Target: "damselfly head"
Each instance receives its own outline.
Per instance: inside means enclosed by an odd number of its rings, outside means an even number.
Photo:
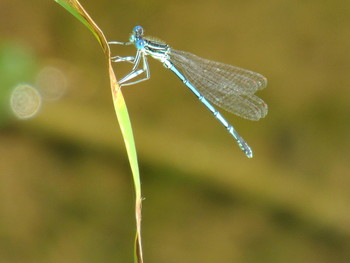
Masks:
[[[142,36],[144,31],[142,27],[140,26],[135,26],[133,30],[133,32],[137,37]]]
[[[129,40],[130,40],[130,42],[134,43],[143,35],[143,31],[144,32],[142,27],[140,26],[135,26],[133,29],[132,33]]]

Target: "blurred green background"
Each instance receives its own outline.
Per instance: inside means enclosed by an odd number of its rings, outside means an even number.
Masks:
[[[254,150],[254,159],[247,159],[230,136],[175,76],[158,62],[149,58],[152,78],[137,85],[123,88],[134,131],[141,171],[144,201],[143,206],[143,237],[145,262],[189,263],[230,262],[253,263],[350,262],[350,139],[349,77],[350,73],[350,2],[345,0],[269,1],[196,0],[190,1],[129,0],[117,1],[82,1],[83,5],[105,33],[108,40],[127,41],[134,25],[142,25],[147,34],[159,37],[175,48],[191,52],[199,56],[256,71],[268,77],[268,88],[258,93],[269,105],[269,116],[258,122],[247,121],[223,112]],[[113,107],[104,57],[96,40],[84,26],[54,1],[0,0],[0,262],[59,263],[132,262],[132,251],[135,227],[133,185],[128,161]],[[21,85],[34,89],[31,96],[40,93],[43,99],[37,114],[33,118],[17,119],[10,108],[15,86]],[[130,47],[113,47],[113,54],[133,55],[136,49]],[[115,65],[119,78],[130,70],[130,63]],[[29,99],[24,95],[20,102]]]

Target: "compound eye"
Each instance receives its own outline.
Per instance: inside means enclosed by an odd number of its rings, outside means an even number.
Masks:
[[[136,41],[136,48],[138,49],[142,49],[145,45],[145,41],[142,39],[140,39]]]
[[[138,36],[144,35],[143,34],[143,28],[140,26],[135,26],[133,30],[134,33]]]

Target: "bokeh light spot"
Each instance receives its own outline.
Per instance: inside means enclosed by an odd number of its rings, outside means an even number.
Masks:
[[[13,90],[10,98],[10,102],[11,108],[17,117],[21,119],[26,119],[30,118],[34,116],[39,112],[41,105],[41,96],[37,90],[32,86],[28,84],[18,84]]]
[[[55,67],[50,66],[46,66],[48,67],[45,67],[38,73],[36,81],[36,86],[40,92],[44,100],[53,101],[60,99],[64,94],[66,90],[67,84],[66,78],[64,73],[59,69]]]

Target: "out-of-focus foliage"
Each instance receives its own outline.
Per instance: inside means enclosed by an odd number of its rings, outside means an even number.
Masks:
[[[7,124],[11,120],[10,101],[11,93],[16,85],[27,82],[32,80],[33,73],[36,68],[36,64],[33,55],[28,47],[18,45],[14,40],[14,42],[8,41],[9,42],[3,41],[0,45],[0,113],[0,127]]]

